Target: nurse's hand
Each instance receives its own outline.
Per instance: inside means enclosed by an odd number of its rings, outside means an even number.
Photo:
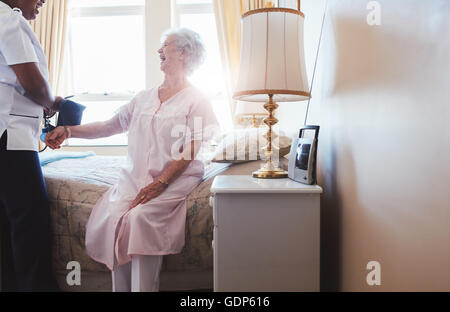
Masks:
[[[64,98],[60,97],[62,96],[58,96],[54,98],[56,99],[55,100],[51,108],[52,111],[56,112],[60,111],[60,103]]]
[[[56,113],[56,112],[60,111],[60,103],[63,99],[62,97],[58,96],[57,96],[51,107],[44,107],[45,116],[46,118],[50,118],[54,116]]]
[[[67,133],[64,127],[59,126],[55,129],[47,134],[45,138],[45,144],[51,148],[52,149],[59,149],[61,145],[67,137]]]
[[[158,181],[155,181],[150,184],[142,189],[141,190],[137,195],[133,202],[131,204],[129,208],[129,211],[140,204],[144,204],[151,200],[152,199],[157,197],[168,187]]]

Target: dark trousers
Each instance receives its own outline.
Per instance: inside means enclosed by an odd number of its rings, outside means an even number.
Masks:
[[[51,269],[51,246],[50,213],[49,201],[37,153],[32,151],[6,151],[7,134],[5,130],[0,140],[0,215],[2,275],[2,291],[50,291],[57,290],[56,282]]]

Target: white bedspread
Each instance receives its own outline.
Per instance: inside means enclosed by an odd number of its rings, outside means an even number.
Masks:
[[[44,174],[47,178],[56,178],[92,184],[105,185],[110,186],[117,182],[119,171],[126,161],[126,156],[93,156],[91,157],[76,159],[63,159],[48,164],[42,167]],[[231,164],[227,163],[217,163],[211,162],[205,165],[205,171],[203,181],[208,179],[227,169]]]

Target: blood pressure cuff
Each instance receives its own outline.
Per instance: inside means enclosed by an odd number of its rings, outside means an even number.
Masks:
[[[85,106],[75,102],[65,99],[64,99],[59,102],[59,109],[60,109],[57,122],[57,126],[71,126],[80,125],[81,123],[83,111],[85,110]],[[45,143],[45,138],[48,133],[55,129],[55,126],[50,124],[50,120],[46,118],[45,121],[45,125],[40,136],[41,141]]]
[[[74,102],[70,100],[62,99],[59,104],[59,113],[57,122],[57,126],[71,126],[80,125],[81,123],[83,112],[86,107],[78,103]]]

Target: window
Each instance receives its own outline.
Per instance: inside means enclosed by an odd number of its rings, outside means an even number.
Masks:
[[[177,0],[174,9],[175,16],[174,27],[184,27],[189,28],[199,33],[203,40],[206,47],[207,55],[205,62],[190,78],[191,82],[207,93],[211,97],[214,110],[217,116],[221,116],[219,122],[223,130],[229,130],[232,126],[231,114],[227,100],[225,88],[226,88],[222,64],[222,60],[219,47],[216,22],[212,0]]]
[[[87,107],[83,115],[83,123],[110,119],[119,107],[127,102],[139,91],[145,88],[145,41],[144,32],[145,0],[140,0],[71,0],[68,42],[69,47],[68,58],[68,91],[74,95],[74,100],[81,103]],[[127,145],[127,139],[125,134],[120,134],[112,137],[93,140],[71,139],[69,145]]]
[[[150,62],[149,56],[155,58],[156,54],[150,56],[145,54],[149,47],[147,41],[159,44],[159,38],[152,38],[155,34],[146,33],[145,27],[157,21],[146,21],[146,4],[157,8],[154,1],[146,0],[71,0],[68,41],[67,88],[69,93],[75,95],[74,100],[87,107],[83,115],[83,123],[106,120],[112,117],[119,107],[131,100],[136,93],[146,88],[146,68]],[[190,77],[191,82],[209,94],[216,114],[223,129],[227,131],[232,125],[231,116],[226,98],[225,85],[212,0],[171,0],[172,17],[172,27],[188,27],[199,33],[205,42],[207,53],[207,58],[203,66]],[[127,138],[124,133],[112,137],[93,140],[70,139],[68,145],[73,146],[82,146],[127,145]],[[170,11],[166,12],[163,19],[166,23],[171,20]],[[153,79],[156,75],[149,73],[147,79]],[[156,52],[152,47],[149,52]],[[161,29],[161,24],[155,27]]]

